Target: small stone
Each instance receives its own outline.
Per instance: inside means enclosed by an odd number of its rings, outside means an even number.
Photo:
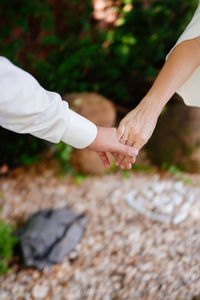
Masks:
[[[111,297],[109,295],[105,295],[103,298],[103,300],[111,300]]]
[[[184,185],[182,181],[177,181],[176,184],[175,182],[173,186],[175,190],[181,193],[184,193],[185,189]]]
[[[158,183],[154,183],[152,186],[152,190],[156,193],[160,193],[163,192],[164,188],[164,183],[160,182],[156,182]]]
[[[172,192],[170,196],[171,196],[171,199],[176,206],[180,205],[182,203],[183,199],[182,195],[176,192]]]
[[[151,262],[143,264],[140,266],[140,269],[144,272],[151,271],[153,267],[153,266]]]
[[[32,295],[34,298],[35,299],[42,299],[46,297],[49,290],[50,289],[46,286],[44,285],[35,285],[32,290]]]
[[[144,281],[148,281],[152,278],[152,274],[148,274],[148,273],[144,275],[143,278]]]
[[[152,199],[154,195],[154,192],[151,190],[153,189],[147,188],[142,191],[143,195],[147,197],[148,199]]]
[[[193,203],[195,200],[195,195],[193,191],[191,190],[189,194],[187,196],[187,202],[189,202],[190,204],[194,204]]]
[[[168,204],[170,201],[170,197],[168,195],[164,194],[162,194],[160,198],[161,204]]]
[[[153,202],[155,206],[156,206],[160,205],[161,199],[160,200],[160,195],[156,195],[153,199]]]
[[[173,224],[178,224],[182,222],[186,219],[188,215],[188,211],[181,211],[180,213],[175,216],[173,220]]]
[[[173,204],[169,203],[168,205],[163,205],[159,208],[161,209],[162,213],[167,214],[171,214],[173,212],[174,208]]]
[[[186,202],[181,208],[181,211],[186,211],[187,212],[188,211],[190,207],[190,203]]]
[[[1,291],[0,292],[0,300],[9,300],[9,297],[8,292],[7,292],[3,290]]]
[[[71,260],[75,260],[78,256],[77,252],[75,251],[73,251],[69,253],[69,259]]]

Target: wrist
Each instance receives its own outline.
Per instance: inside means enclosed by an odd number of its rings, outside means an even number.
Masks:
[[[92,150],[96,149],[96,146],[98,146],[99,137],[100,131],[100,127],[96,126],[97,131],[96,132],[96,137],[95,138],[90,145],[88,145],[87,149]]]
[[[152,96],[148,96],[148,95],[142,99],[141,103],[145,109],[147,111],[152,115],[153,115],[158,118],[164,107],[166,103],[164,101]]]

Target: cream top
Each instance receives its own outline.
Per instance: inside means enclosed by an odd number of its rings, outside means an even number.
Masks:
[[[183,99],[186,105],[200,107],[200,65],[193,73],[185,83],[176,91]],[[186,40],[192,39],[197,37],[200,36],[200,1],[199,4],[195,13],[191,21],[188,25],[183,33],[180,37],[175,45],[170,52],[174,49],[177,45]]]

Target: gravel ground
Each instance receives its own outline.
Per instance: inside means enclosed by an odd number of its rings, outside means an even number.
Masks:
[[[188,192],[182,193],[177,179],[156,174],[132,173],[129,178],[123,179],[121,172],[100,177],[88,178],[79,186],[75,186],[70,177],[62,178],[55,176],[52,170],[47,168],[36,170],[30,169],[25,172],[20,170],[12,173],[8,176],[0,178],[0,192],[2,196],[0,203],[2,209],[1,218],[18,224],[23,222],[29,215],[40,209],[54,207],[69,207],[79,213],[86,213],[89,218],[86,231],[79,245],[65,259],[62,264],[54,266],[41,272],[33,269],[26,269],[15,264],[7,275],[0,277],[0,300],[19,300],[38,299],[61,300],[166,300],[195,300],[200,299],[200,231],[199,227],[200,211],[199,191],[200,181],[199,176],[191,176],[193,184],[181,187]],[[150,202],[162,191],[155,187],[162,186],[168,184],[168,194],[174,191],[175,186],[179,186],[179,195],[184,194],[184,203],[179,203],[180,209],[187,201],[188,195],[195,195],[192,205],[188,210],[188,216],[180,224],[168,224],[152,220],[131,207],[126,200],[126,195],[132,191],[136,191],[138,195],[145,195],[144,190],[148,187],[148,195],[145,201]],[[149,192],[150,186],[154,186],[154,194]],[[164,212],[170,213],[170,209]]]

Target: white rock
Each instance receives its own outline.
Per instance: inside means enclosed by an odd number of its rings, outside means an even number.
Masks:
[[[184,193],[185,191],[185,187],[182,181],[178,181],[173,184],[173,188],[177,191],[181,193]]]
[[[143,196],[139,195],[140,196],[137,196],[135,200],[138,202],[136,203],[139,203],[141,205],[145,205],[145,198]]]
[[[164,188],[164,182],[157,182],[152,185],[152,189],[155,193],[159,193],[163,192]]]
[[[77,258],[78,255],[76,251],[73,251],[69,253],[69,259],[73,260]]]
[[[32,295],[34,298],[35,299],[42,299],[46,297],[49,290],[50,289],[46,286],[44,285],[35,285],[32,290]]]
[[[160,206],[160,210],[163,212],[161,213],[170,214],[173,212],[174,208],[173,204],[169,203],[170,204]]]
[[[191,205],[195,200],[195,193],[191,190],[189,194],[187,196],[187,203],[188,201]]]
[[[170,191],[172,190],[173,185],[173,181],[169,180],[166,180],[165,183],[165,190]]]
[[[161,204],[168,204],[170,201],[170,197],[168,195],[164,194],[163,193],[160,197]]]
[[[149,188],[145,188],[146,189],[142,190],[142,193],[146,198],[151,199],[153,198],[154,194],[153,190]]]
[[[179,193],[178,193],[175,191],[170,194],[171,199],[176,206],[180,205],[181,204],[183,200],[183,196]]]
[[[109,295],[105,295],[103,298],[103,300],[111,300],[111,297]]]
[[[190,207],[190,203],[187,202],[185,203],[184,204],[181,208],[181,211],[187,211],[188,212]]]
[[[143,272],[152,271],[153,267],[152,262],[148,262],[150,263],[145,263],[140,266],[140,268]]]
[[[0,300],[9,300],[9,297],[8,292],[7,292],[3,290],[1,291],[0,292]]]
[[[160,195],[157,195],[153,198],[153,202],[155,206],[159,206],[161,202]]]
[[[191,210],[190,214],[193,219],[195,220],[199,220],[200,218],[200,210],[198,209],[191,209]]]
[[[186,219],[188,215],[188,211],[182,211],[174,217],[173,222],[174,224],[178,224],[182,222]]]
[[[148,274],[144,274],[143,279],[144,281],[148,281],[152,278],[152,274],[146,273]]]

